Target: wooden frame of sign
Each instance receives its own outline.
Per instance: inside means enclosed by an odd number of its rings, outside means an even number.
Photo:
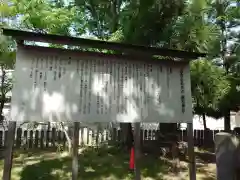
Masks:
[[[100,72],[101,63],[107,61],[107,65],[104,66],[105,71],[101,71],[101,76],[105,73],[108,79],[114,76],[111,69],[125,69],[127,71],[118,72],[118,80],[130,77],[142,78],[144,82],[136,87],[147,90],[150,95],[150,89],[157,88],[157,85],[151,87],[147,83],[151,81],[149,73],[155,73],[156,77],[163,77],[157,73],[162,72],[162,66],[167,67],[166,72],[170,73],[175,72],[174,68],[178,68],[176,72],[181,74],[174,74],[181,79],[184,73],[187,73],[186,87],[183,87],[183,80],[171,82],[180,86],[179,91],[173,91],[178,88],[173,88],[170,96],[168,91],[162,86],[157,90],[174,100],[164,99],[160,100],[164,102],[153,102],[161,104],[154,108],[149,104],[144,104],[144,100],[137,104],[140,111],[134,111],[132,106],[127,108],[121,116],[117,116],[113,121],[113,116],[108,116],[105,114],[113,114],[120,113],[119,107],[123,100],[114,102],[109,98],[109,103],[111,100],[110,108],[104,108],[99,106],[99,99],[92,100],[96,104],[87,106],[87,92],[85,91],[84,99],[78,100],[83,104],[79,105],[72,104],[70,112],[65,112],[67,108],[60,106],[66,102],[62,101],[51,106],[62,110],[58,117],[63,117],[67,120],[71,119],[74,123],[73,151],[72,170],[72,179],[76,180],[78,176],[78,159],[79,121],[90,121],[94,116],[87,116],[86,111],[96,110],[93,114],[98,117],[100,122],[110,121],[122,122],[130,122],[134,123],[134,130],[135,128],[134,138],[136,154],[135,159],[136,164],[135,171],[135,179],[140,180],[140,170],[138,166],[138,162],[140,155],[140,122],[152,122],[157,121],[151,116],[154,112],[150,109],[154,109],[161,115],[156,116],[162,122],[188,122],[189,171],[191,180],[196,180],[193,140],[193,131],[191,115],[192,111],[191,106],[191,96],[189,66],[190,59],[195,59],[206,56],[206,54],[189,52],[167,49],[143,46],[86,39],[46,34],[41,34],[30,32],[8,29],[3,29],[3,34],[15,38],[18,43],[17,58],[15,74],[18,80],[14,85],[11,109],[11,116],[12,120],[9,126],[9,133],[7,142],[6,157],[4,163],[4,171],[3,180],[10,180],[12,163],[12,156],[16,126],[16,121],[22,121],[26,118],[32,119],[38,121],[40,117],[46,121],[58,121],[59,119],[50,118],[49,109],[51,109],[51,113],[56,111],[50,107],[46,108],[40,107],[31,104],[29,98],[25,98],[26,102],[19,98],[24,98],[24,93],[19,95],[20,92],[24,92],[29,97],[35,96],[27,89],[40,87],[44,93],[48,89],[52,88],[52,93],[57,90],[50,86],[55,83],[52,80],[48,88],[46,86],[47,80],[46,71],[54,69],[54,64],[49,65],[47,59],[44,66],[43,64],[44,58],[42,54],[46,54],[57,59],[59,54],[63,56],[58,62],[65,63],[61,60],[65,60],[71,63],[67,57],[75,59],[74,64],[67,71],[71,72],[76,67],[75,71],[80,75],[74,78],[74,74],[64,80],[64,84],[70,81],[74,83],[68,85],[72,87],[68,89],[68,94],[75,94],[70,90],[75,88],[74,84],[78,81],[89,83],[93,78],[91,74],[87,80],[78,80],[84,76],[84,72]],[[74,50],[24,45],[24,41],[29,41],[78,46],[78,50]],[[64,76],[65,70],[54,71],[52,76],[53,80],[60,79]],[[90,61],[91,65],[79,65],[79,57],[84,58]],[[27,78],[34,83],[31,84],[27,83],[23,85],[18,84]],[[33,65],[41,69],[38,75],[38,68],[35,72],[35,78],[31,77],[34,70]],[[176,99],[184,101],[180,107],[175,105]],[[125,121],[126,117],[126,111],[135,112],[130,115],[127,116],[127,121]],[[172,110],[166,110],[167,103],[172,106]],[[137,89],[131,90],[128,88],[126,93],[137,91],[140,94]],[[93,49],[104,50],[100,53],[91,51]],[[125,84],[124,87],[134,87],[133,82],[129,86]],[[169,79],[166,75],[166,81],[169,87]],[[83,73],[79,74],[79,67],[81,67]],[[143,64],[135,66],[133,62]],[[42,106],[47,106],[41,99]],[[36,85],[36,78],[37,76],[39,85]],[[146,64],[152,67],[147,70]],[[132,69],[130,67],[137,68],[136,72]],[[71,97],[71,102],[77,98]],[[36,109],[29,109],[30,105]],[[165,82],[162,78],[159,83]],[[155,101],[159,99],[154,96]],[[86,50],[82,48],[92,48]],[[108,53],[103,52],[108,49]],[[111,89],[116,89],[114,85]],[[148,108],[148,112],[143,111]],[[85,84],[87,88],[91,87]],[[114,96],[120,97],[119,94]],[[125,65],[123,68],[121,63]],[[145,72],[149,74],[145,76]],[[119,81],[117,83],[123,85]],[[99,87],[98,83],[95,87]],[[58,65],[55,65],[56,70]],[[90,66],[94,67],[91,70]],[[119,87],[116,87],[117,92]],[[88,90],[93,92],[93,89]],[[28,106],[23,103],[28,103]],[[125,106],[130,105],[126,103]]]

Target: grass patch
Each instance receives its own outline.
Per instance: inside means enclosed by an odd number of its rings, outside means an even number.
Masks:
[[[14,155],[13,165],[12,172],[12,180],[64,180],[71,179],[71,158],[65,153],[60,153],[44,151],[37,151],[31,152],[21,151],[17,151]],[[79,180],[129,180],[133,179],[133,173],[129,171],[128,166],[129,157],[129,153],[120,151],[119,149],[113,147],[109,148],[102,148],[96,149],[92,148],[88,148],[82,151],[79,156]],[[179,174],[177,175],[169,172],[170,163],[152,155],[143,155],[141,159],[141,170],[142,178],[146,180],[157,180],[172,179],[176,178],[184,180],[184,179],[188,179],[187,174],[188,170],[186,165],[181,170],[182,179]],[[3,163],[4,162],[0,161],[0,169],[4,168],[3,167]],[[203,179],[206,180],[206,177]]]

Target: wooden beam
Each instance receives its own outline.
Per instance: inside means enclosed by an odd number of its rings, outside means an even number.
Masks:
[[[26,50],[32,51],[37,54],[40,52],[45,52],[51,54],[62,54],[65,56],[69,56],[69,57],[73,56],[77,56],[85,59],[85,60],[89,59],[98,58],[102,58],[105,60],[123,60],[141,62],[154,64],[169,65],[175,66],[182,65],[184,66],[189,64],[189,61],[183,61],[185,60],[179,61],[174,61],[172,57],[172,59],[163,58],[165,59],[158,59],[150,57],[141,56],[137,55],[131,55],[113,54],[109,54],[98,52],[93,52],[77,50],[64,49],[58,48],[34,46],[30,45],[20,45],[19,44],[18,49],[22,48]]]
[[[78,160],[78,154],[79,140],[79,136],[80,122],[74,122],[73,140],[73,144],[72,159],[72,180],[77,180],[78,178],[78,171],[79,167]]]
[[[16,39],[21,40],[40,42],[52,43],[56,44],[73,45],[83,47],[92,48],[105,49],[109,50],[113,50],[121,52],[139,54],[137,53],[145,54],[153,56],[154,55],[165,56],[181,58],[188,59],[195,59],[199,57],[205,57],[207,53],[203,53],[189,52],[183,51],[170,49],[145,46],[136,45],[123,43],[110,42],[97,40],[93,40],[81,38],[72,37],[68,36],[64,36],[48,34],[44,34],[32,32],[23,31],[10,29],[3,29],[3,34],[7,36],[11,36]]]
[[[9,124],[7,139],[7,143],[5,149],[6,147],[5,152],[4,165],[3,176],[3,180],[11,180],[11,173],[12,165],[13,153],[13,149],[15,137],[16,123],[15,121],[10,121]]]

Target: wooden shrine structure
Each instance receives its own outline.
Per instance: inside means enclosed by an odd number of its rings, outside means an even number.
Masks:
[[[140,157],[139,143],[140,129],[140,122],[182,123],[183,122],[188,123],[188,143],[189,165],[190,180],[196,180],[196,175],[193,139],[192,112],[189,61],[206,56],[206,54],[145,46],[95,40],[48,34],[42,34],[10,29],[3,29],[3,34],[16,39],[17,45],[17,55],[15,71],[16,81],[13,88],[13,94],[11,106],[11,117],[7,145],[5,153],[4,170],[3,180],[11,180],[11,175],[12,157],[16,125],[16,121],[23,121],[27,119],[33,121],[74,121],[72,172],[72,179],[77,180],[78,176],[78,149],[77,144],[79,137],[79,122],[111,122],[134,123],[135,159],[135,179],[140,180],[140,170],[138,164]],[[28,45],[25,41],[59,44],[63,45],[63,48],[40,47],[40,45]],[[136,102],[132,100],[133,95],[139,99]],[[36,103],[33,103],[33,97],[36,97]],[[102,90],[97,87],[104,87]],[[66,92],[66,87],[70,87]],[[50,106],[50,102],[54,103]]]

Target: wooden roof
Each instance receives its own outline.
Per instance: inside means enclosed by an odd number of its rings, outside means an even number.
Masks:
[[[116,51],[126,55],[127,54],[142,56],[146,56],[150,57],[157,56],[169,57],[183,59],[185,60],[196,59],[200,57],[205,57],[207,53],[200,53],[183,51],[170,49],[153,47],[137,45],[122,43],[110,42],[98,40],[93,40],[81,38],[72,37],[68,36],[63,36],[50,34],[46,34],[24,31],[4,28],[3,30],[3,34],[7,36],[11,36],[17,40],[24,41],[24,40],[28,41],[41,42],[58,44],[79,46],[83,48],[91,48],[104,49]]]

